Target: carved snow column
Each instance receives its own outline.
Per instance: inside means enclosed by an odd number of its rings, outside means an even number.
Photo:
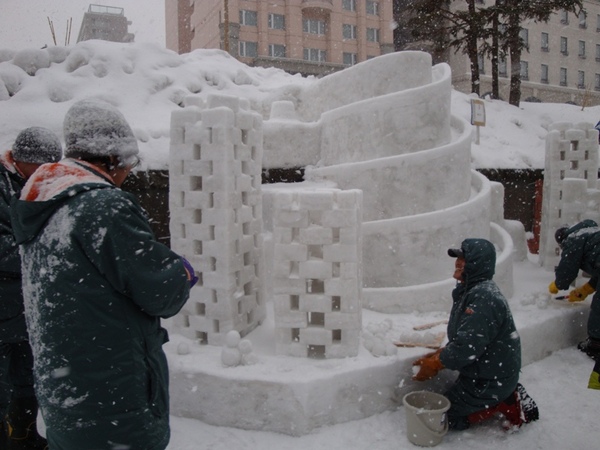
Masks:
[[[563,123],[555,123],[550,126],[550,130],[546,139],[546,147],[541,226],[539,260],[541,265],[548,269],[553,269],[559,260],[560,249],[555,241],[554,234],[556,229],[564,225],[573,225],[584,217],[584,213],[588,208],[580,194],[589,189],[593,190],[597,189],[598,179],[598,131],[594,129],[592,124],[584,123],[579,124]],[[596,201],[597,195],[590,193],[590,199]]]
[[[186,257],[197,271],[199,282],[191,291],[190,298],[176,318],[176,326],[183,335],[211,345],[222,345],[228,331],[235,330],[244,336],[263,321],[265,312],[262,284],[262,210],[261,187],[262,135],[262,117],[249,110],[248,102],[227,96],[211,96],[205,109],[202,100],[190,99],[197,104],[172,113],[171,126],[170,181],[171,245],[174,251]]]
[[[362,299],[361,291],[362,269],[362,235],[361,231],[362,215],[362,190],[324,189],[277,192],[274,198],[273,214],[274,267],[273,284],[277,354],[314,358],[338,358],[358,355],[361,321]]]

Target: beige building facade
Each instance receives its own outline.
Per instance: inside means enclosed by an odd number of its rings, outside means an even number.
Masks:
[[[547,23],[526,22],[522,24],[521,36],[530,48],[522,53],[520,70],[522,82],[521,89],[521,101],[537,101],[561,103],[573,103],[584,106],[600,105],[600,0],[589,1],[584,1],[584,13],[577,15],[562,10],[553,14]],[[464,54],[451,52],[448,58],[453,71],[453,83],[455,88],[462,92],[470,92],[471,86],[469,59]],[[509,96],[511,66],[509,60],[501,60],[499,66],[500,97],[506,101]],[[480,58],[481,84],[480,92],[482,96],[491,92],[491,63],[489,59]]]
[[[241,61],[252,66],[276,67],[295,73],[321,76],[394,50],[392,0],[196,0],[166,0],[166,48],[182,53],[201,48],[216,48],[225,50]]]
[[[92,4],[90,4],[87,11],[84,15],[78,36],[77,42],[94,39],[98,39],[115,42],[134,42],[134,35],[128,32],[128,27],[132,23],[125,17],[123,8]]]

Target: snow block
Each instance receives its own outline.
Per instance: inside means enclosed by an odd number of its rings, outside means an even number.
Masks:
[[[283,188],[275,194],[273,201],[274,250],[273,287],[275,308],[276,350],[278,354],[316,358],[335,358],[353,356],[358,353],[358,339],[343,336],[359,336],[361,328],[361,266],[361,222],[362,192],[357,190],[350,191],[328,188],[311,190],[289,191]],[[342,249],[333,243],[339,239],[342,229],[355,238]],[[345,208],[352,208],[353,214],[335,214]],[[322,220],[325,215],[327,219],[325,225]],[[290,313],[296,319],[291,322]]]

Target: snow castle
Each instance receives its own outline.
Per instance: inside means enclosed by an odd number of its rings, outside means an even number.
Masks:
[[[365,417],[392,407],[391,392],[403,362],[385,357],[365,365],[356,356],[365,351],[361,344],[362,308],[384,313],[448,311],[453,284],[447,250],[467,237],[489,238],[498,248],[496,280],[507,297],[512,295],[512,260],[526,257],[525,231],[520,223],[503,218],[503,188],[471,169],[471,125],[451,115],[451,72],[447,64],[432,65],[430,55],[419,52],[400,52],[379,57],[321,79],[303,91],[283,91],[259,112],[251,108],[248,100],[224,96],[186,99],[187,107],[173,114],[171,128],[170,195],[172,247],[187,257],[199,272],[200,281],[175,323],[177,333],[195,342],[222,345],[231,330],[265,341],[275,352],[254,365],[224,369],[217,363],[198,369],[192,362],[195,353],[219,351],[208,346],[191,345],[172,364],[172,413],[220,425],[302,434],[317,426]],[[261,169],[304,167],[305,183],[260,186]],[[292,377],[289,372],[300,371],[307,357],[329,370]],[[213,408],[223,394],[236,398],[235,404]]]

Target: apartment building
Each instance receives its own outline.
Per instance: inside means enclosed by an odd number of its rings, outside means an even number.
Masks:
[[[125,17],[123,8],[90,4],[88,10],[84,15],[78,36],[77,42],[94,39],[98,39],[115,42],[133,42],[135,36],[128,32],[128,27],[132,23]]]
[[[521,56],[520,72],[522,81],[521,90],[521,101],[537,101],[575,104],[589,106],[600,104],[600,0],[584,1],[584,12],[578,15],[561,10],[553,14],[547,24],[528,21],[522,24],[521,36],[528,46],[528,51],[524,51]],[[453,71],[453,81],[455,89],[464,92],[471,92],[470,68],[469,61],[466,55],[450,52],[448,59]],[[511,68],[509,60],[501,60],[499,64],[500,97],[508,100]],[[491,61],[482,57],[479,61],[481,76],[481,87],[480,92],[483,96],[491,91]],[[493,0],[478,1],[484,4]]]
[[[241,61],[252,66],[277,67],[293,73],[321,76],[380,55],[394,51],[392,0],[166,0],[166,48],[182,53],[201,48],[216,48],[225,50]]]

